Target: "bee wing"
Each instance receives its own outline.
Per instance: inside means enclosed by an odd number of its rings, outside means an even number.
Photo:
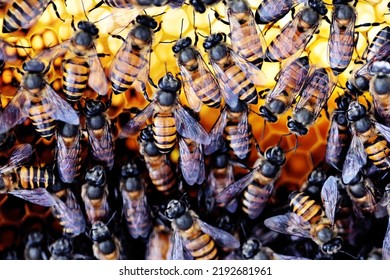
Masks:
[[[236,82],[229,77],[228,77],[224,71],[218,64],[211,60],[211,64],[214,70],[218,84],[219,84],[221,91],[220,91],[222,96],[227,104],[231,107],[236,107],[239,99],[238,95],[234,93],[234,88],[236,87],[240,87],[240,85],[239,84],[235,84],[233,89],[229,83],[230,82],[231,83]]]
[[[248,130],[249,130],[248,119],[248,111],[247,109],[243,111],[239,121],[237,125],[238,134],[243,135],[247,134]]]
[[[214,239],[214,240],[220,247],[230,249],[235,249],[240,247],[240,243],[239,240],[229,233],[219,228],[213,226],[199,219],[196,219],[199,225],[203,232],[207,234]]]
[[[303,218],[294,213],[288,213],[276,216],[269,218],[264,221],[264,225],[272,230],[280,233],[292,235],[301,237],[306,238],[310,238],[310,226],[309,222],[303,220]]]
[[[208,133],[204,129],[179,103],[176,103],[176,109],[174,115],[175,123],[177,131],[180,135],[186,138],[189,138],[201,144],[210,144],[210,139]]]
[[[242,178],[226,187],[216,198],[217,203],[221,203],[226,204],[228,203],[235,198],[252,182],[256,172],[259,172],[255,169],[250,172],[242,177]]]
[[[325,162],[328,164],[339,171],[339,167],[334,164],[333,155],[340,155],[342,150],[342,146],[338,144],[339,140],[339,126],[336,120],[336,118],[334,114],[332,117],[331,124],[329,129],[327,141],[326,146]]]
[[[119,135],[120,138],[125,138],[129,136],[129,135],[133,135],[139,132],[140,129],[145,123],[152,115],[154,110],[154,102],[153,102],[151,103],[150,103],[132,119],[124,126],[123,126]]]
[[[390,260],[390,217],[388,223],[388,224],[385,236],[383,241],[382,252],[382,259],[385,260]]]
[[[333,225],[335,220],[335,212],[337,204],[338,198],[338,192],[337,183],[338,185],[337,179],[333,176],[329,176],[327,180],[325,181],[321,191],[321,196],[324,206],[326,215]]]
[[[201,109],[202,102],[201,101],[196,94],[196,91],[194,90],[195,84],[192,78],[192,76],[189,72],[184,66],[180,65],[179,64],[180,72],[181,73],[183,80],[182,78],[183,83],[184,91],[186,98],[191,109],[195,111],[195,112],[199,112]]]
[[[17,167],[22,165],[26,163],[30,160],[31,156],[33,153],[33,149],[31,145],[29,144],[20,144],[13,150],[8,161],[6,165],[0,168],[0,173],[5,173],[10,171]]]
[[[53,119],[62,121],[71,124],[76,125],[80,125],[79,117],[77,113],[68,102],[61,98],[54,90],[49,84],[46,84],[42,90],[41,94],[42,96],[42,104],[48,104],[52,109],[50,113]]]
[[[88,79],[88,83],[91,88],[100,95],[103,96],[107,94],[108,89],[108,85],[104,69],[100,61],[96,50],[94,46],[89,52],[88,59],[88,63],[90,67],[90,71]]]
[[[182,172],[182,174],[186,182],[191,186],[200,181],[200,183],[203,182],[205,175],[204,159],[202,153],[200,144],[194,143],[196,146],[195,151],[191,152],[186,142],[182,137],[179,141],[180,161],[180,165]]]
[[[22,189],[9,192],[10,194],[32,203],[46,207],[50,207],[56,204],[55,197],[54,199],[55,196],[48,192],[47,189],[41,188],[36,188],[38,189],[28,190],[24,190]]]
[[[88,139],[94,157],[100,161],[104,162],[108,159],[113,159],[114,157],[112,133],[110,124],[108,120],[106,119],[105,125],[103,127],[103,131],[101,135],[103,136],[99,137],[96,137],[92,129],[87,125],[87,129],[89,137]],[[106,151],[105,153],[101,153],[101,151]],[[110,152],[110,154],[107,153]]]
[[[7,48],[14,48],[14,46],[2,39],[0,39],[0,61],[11,63],[16,61],[17,60],[17,56],[16,53],[12,52],[7,52]]]
[[[69,147],[65,144],[64,138],[60,136],[57,131],[56,144],[57,145],[56,152],[56,162],[59,174],[61,176],[61,180],[67,183],[71,183],[74,179],[76,175],[77,171],[74,167],[78,164],[80,157],[79,157],[81,150],[80,139],[81,141],[81,134],[79,133],[74,139],[74,140]]]
[[[41,61],[45,61],[50,63],[55,59],[60,56],[62,56],[68,51],[71,44],[71,40],[67,40],[63,42],[62,43],[52,47],[44,50],[39,53],[35,58]]]
[[[206,145],[204,145],[204,151],[205,155],[209,155],[220,149],[223,144],[223,132],[226,126],[227,122],[227,114],[228,114],[227,110],[228,110],[226,106],[225,106],[221,113],[216,122],[213,126],[211,130],[209,135],[210,139],[210,144]]]
[[[16,94],[10,102],[4,109],[3,112],[0,112],[0,133],[4,133],[8,131],[17,125],[22,123],[28,116],[28,111],[31,106],[31,102],[29,98],[29,92],[22,87],[20,87]]]
[[[189,254],[185,252],[186,250],[184,244],[183,239],[177,230],[173,232],[175,233],[171,235],[171,240],[167,255],[167,259],[170,260],[190,260],[193,258]]]
[[[347,184],[352,181],[355,177],[363,166],[367,163],[367,156],[363,144],[358,136],[354,134],[348,151],[343,165],[342,176],[343,183]]]
[[[253,84],[258,86],[262,86],[266,84],[267,78],[264,72],[251,63],[247,61],[231,49],[228,50],[230,50],[230,54],[233,60],[241,69],[245,74],[247,78],[251,80]]]
[[[390,143],[390,127],[384,125],[377,122],[374,122],[376,129],[384,136],[388,143]]]

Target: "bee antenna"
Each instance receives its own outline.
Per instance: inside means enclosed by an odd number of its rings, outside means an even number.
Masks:
[[[261,135],[260,136],[260,141],[262,141],[264,139],[266,127],[266,123],[267,123],[265,119],[263,121],[264,123]]]
[[[341,250],[338,252],[346,255],[350,257],[355,260],[359,259],[355,256],[345,251]]]
[[[210,14],[208,14],[208,15],[209,29],[211,35],[212,31],[211,26]]]
[[[247,239],[248,241],[248,237],[245,229],[243,223],[243,221],[240,222],[240,227],[242,231],[243,235],[246,241]]]
[[[115,216],[117,212],[117,209],[112,215],[108,221],[107,221],[106,225],[108,226]]]
[[[182,35],[184,23],[184,18],[182,18],[181,23],[180,35],[179,38],[182,38]]]
[[[84,4],[84,2],[85,1],[81,0],[82,5],[84,14],[87,20],[89,21],[89,19],[86,12]]]
[[[109,17],[110,17],[114,14],[110,14],[98,20],[93,22],[93,24],[97,23],[106,19]]]

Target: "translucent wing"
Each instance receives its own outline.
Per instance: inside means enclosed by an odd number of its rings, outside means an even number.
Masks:
[[[13,150],[10,156],[9,160],[6,165],[0,168],[0,173],[5,173],[10,171],[16,168],[17,167],[22,165],[26,163],[30,160],[31,156],[33,153],[33,149],[31,145],[29,144],[20,144]]]
[[[190,148],[186,142],[186,140],[181,137],[179,141],[180,161],[180,165],[183,177],[188,184],[192,186],[196,183],[202,183],[205,177],[205,171],[204,160],[202,150],[200,145],[192,141],[189,145],[193,146],[194,151],[190,151]]]
[[[175,123],[177,131],[180,135],[186,138],[189,138],[200,144],[206,144],[206,145],[210,143],[210,139],[208,134],[200,124],[177,102],[176,109],[174,115]]]
[[[325,181],[321,191],[321,196],[324,206],[326,215],[333,225],[335,220],[335,212],[337,204],[338,198],[338,190],[337,183],[338,185],[337,179],[333,176],[329,176],[327,180]]]
[[[237,128],[238,134],[243,135],[247,134],[249,129],[248,118],[248,109],[244,109],[246,110],[242,111],[242,114],[239,121],[237,125]]]
[[[280,215],[269,218],[264,221],[264,225],[272,230],[280,233],[292,235],[301,237],[306,238],[310,238],[310,226],[309,222],[303,220],[301,217],[294,213],[287,213],[284,215]]]
[[[220,91],[222,96],[227,104],[231,107],[236,107],[239,99],[238,95],[234,93],[234,88],[242,86],[238,84],[228,76],[226,74],[222,68],[216,63],[212,60],[211,63],[215,73],[217,81],[220,87],[221,91]]]
[[[220,149],[223,145],[223,132],[227,124],[228,108],[225,106],[221,113],[216,122],[213,126],[211,130],[209,135],[210,139],[210,144],[206,145],[204,145],[204,154],[209,155]]]
[[[90,67],[90,71],[88,81],[89,86],[96,92],[100,95],[103,96],[107,94],[108,90],[108,85],[105,73],[102,65],[97,54],[96,48],[94,47],[90,49],[88,56],[88,63]]]
[[[385,236],[383,241],[382,252],[382,259],[385,260],[390,260],[390,217],[388,223],[388,224]]]
[[[13,48],[13,46],[4,40],[0,38],[0,66],[2,61],[4,64],[5,62],[10,63],[12,63],[16,61],[17,60],[17,56],[16,53],[12,52],[8,52],[7,49],[12,48]]]
[[[343,146],[339,144],[340,138],[339,130],[339,126],[336,120],[336,116],[335,113],[332,117],[330,128],[328,134],[326,146],[326,150],[325,159],[326,163],[338,170],[340,170],[340,167],[335,163],[339,162],[339,158],[336,162],[333,156],[337,155],[341,155]]]
[[[67,40],[62,43],[52,47],[44,50],[38,54],[35,58],[41,61],[46,61],[51,63],[53,60],[60,56],[63,56],[68,51],[71,44],[71,40]]]
[[[42,103],[50,105],[52,109],[50,113],[53,119],[62,121],[71,124],[76,125],[80,125],[79,117],[77,113],[68,102],[63,99],[53,90],[49,84],[46,84],[41,92],[42,98]]]
[[[343,165],[342,177],[343,183],[348,184],[353,179],[354,179],[363,166],[367,163],[367,156],[363,144],[358,136],[354,134],[348,151]]]
[[[259,24],[263,24],[272,23],[277,21],[283,17],[293,9],[291,8],[293,8],[300,3],[307,1],[308,0],[293,0],[291,1],[262,1],[256,11],[256,20]]]
[[[122,127],[121,131],[119,135],[120,138],[125,138],[129,136],[130,135],[134,135],[139,132],[141,128],[145,123],[152,115],[154,110],[154,102],[150,103],[140,112],[123,127]]]
[[[193,84],[194,82],[192,81],[188,70],[184,67],[180,65],[181,66],[179,66],[182,78],[184,90],[184,93],[188,102],[190,108],[194,111],[198,113],[201,109],[202,102],[198,97],[193,89],[192,83]]]
[[[22,190],[22,189],[9,192],[10,194],[32,203],[46,207],[50,207],[56,204],[57,203],[53,195],[43,188],[36,188],[38,189],[28,190]]]
[[[29,92],[22,87],[20,87],[16,94],[7,106],[5,107],[3,112],[0,112],[0,133],[4,133],[8,131],[17,125],[22,123],[28,116],[28,111],[31,106],[31,102],[29,96]]]
[[[219,228],[212,226],[209,224],[199,219],[196,219],[199,225],[203,232],[209,235],[210,235],[219,246],[223,248],[231,249],[235,249],[240,247],[240,242],[234,236],[227,232]]]
[[[80,142],[81,138],[81,134],[79,133],[70,144],[65,142],[63,137],[57,133],[56,142],[57,147],[56,152],[56,162],[59,175],[62,181],[66,183],[72,183],[75,177],[78,169],[74,167],[78,165],[80,159],[81,147]]]
[[[168,250],[167,257],[168,260],[184,260],[188,259],[185,253],[185,249],[183,239],[179,233],[178,231],[175,231],[173,235],[171,237],[171,242],[170,246]]]
[[[217,203],[227,204],[228,203],[239,195],[253,180],[256,173],[256,172],[260,172],[256,169],[254,169],[254,170],[245,175],[240,179],[234,183],[226,187],[216,198]]]
[[[386,126],[376,122],[374,122],[375,124],[376,129],[384,136],[388,143],[390,143],[390,127]]]

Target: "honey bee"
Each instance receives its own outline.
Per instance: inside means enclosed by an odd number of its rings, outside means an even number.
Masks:
[[[110,78],[113,91],[114,94],[119,94],[124,92],[131,87],[134,82],[137,81],[141,83],[141,87],[147,100],[148,99],[146,91],[146,83],[149,77],[150,61],[151,48],[153,39],[153,32],[158,26],[157,22],[152,17],[145,15],[140,15],[136,17],[136,23],[128,34],[126,39],[120,38],[123,39],[123,43],[112,61],[110,68]]]
[[[282,18],[296,6],[301,3],[308,1],[306,0],[290,0],[286,1],[280,0],[265,0],[261,2],[256,10],[255,19],[257,24],[266,24],[275,22]]]
[[[223,147],[225,139],[229,147],[239,159],[244,159],[248,157],[250,153],[252,145],[252,134],[251,127],[248,121],[249,108],[243,101],[239,101],[236,106],[232,107],[227,103],[210,132],[210,137],[211,141],[209,145],[204,145],[204,151],[206,155],[208,155]]]
[[[265,61],[272,62],[280,61],[287,58],[304,49],[319,26],[320,22],[320,15],[324,15],[327,13],[327,9],[322,0],[309,1],[309,5],[301,9],[292,20],[285,26],[283,28],[277,36],[270,44],[267,49],[265,56]]]
[[[114,145],[113,138],[110,121],[108,116],[105,112],[107,109],[104,103],[99,100],[87,99],[85,103],[84,112],[86,116],[86,127],[88,134],[88,142],[91,149],[92,158],[99,163],[101,163],[109,170],[113,169],[114,163]]]
[[[106,176],[103,166],[97,165],[87,171],[85,177],[86,183],[82,185],[81,190],[81,197],[85,205],[85,210],[87,217],[88,222],[91,224],[98,220],[105,221],[109,218],[110,208],[108,202],[108,192],[109,194],[108,186],[106,180]]]
[[[29,116],[37,132],[44,138],[49,139],[54,135],[55,127],[55,120],[59,120],[65,122],[75,125],[79,125],[79,118],[75,110],[53,90],[49,84],[45,81],[44,76],[48,69],[43,62],[36,59],[32,59],[23,63],[24,74],[21,85],[13,98],[0,115],[0,133],[5,133],[17,125],[21,124]]]
[[[283,66],[282,70],[277,74],[277,83],[271,92],[267,94],[265,105],[260,106],[259,110],[260,114],[266,121],[274,123],[278,121],[278,115],[280,115],[287,111],[295,100],[308,76],[310,67],[308,57],[306,56],[294,59],[293,58]]]
[[[78,29],[70,39],[65,41],[60,44],[41,52],[37,57],[44,59],[48,59],[51,61],[60,56],[65,56],[62,61],[63,77],[63,90],[67,100],[70,102],[75,103],[79,101],[86,89],[87,83],[96,92],[101,96],[107,95],[108,87],[106,77],[103,67],[99,59],[94,42],[98,35],[99,30],[94,23],[87,21],[81,21],[77,25]]]
[[[81,167],[81,134],[80,127],[78,126],[66,123],[60,123],[57,130],[56,137],[56,155],[55,155],[58,174],[62,182],[67,183],[72,183],[79,174]]]
[[[73,247],[71,242],[70,239],[69,239],[65,237],[61,237],[49,246],[49,250],[51,254],[50,260],[72,260],[73,258]]]
[[[372,41],[365,50],[363,54],[362,59],[368,62],[373,60],[382,47],[388,43],[390,39],[390,28],[389,26],[385,26],[377,33]]]
[[[338,75],[344,71],[348,66],[352,58],[353,51],[356,44],[355,32],[356,12],[354,8],[350,5],[348,5],[349,0],[333,0],[334,8],[332,14],[332,18],[330,34],[328,42],[328,55],[330,66],[334,74]]]
[[[25,1],[21,0],[14,0],[12,4],[10,4],[8,9],[4,17],[3,25],[2,29],[2,33],[11,33],[23,29],[27,29],[34,25],[47,8],[49,4],[52,4],[55,12],[58,18],[62,20],[57,10],[55,3],[51,0],[43,0],[35,1],[29,0]]]
[[[300,191],[306,194],[320,204],[321,200],[321,192],[323,185],[327,179],[327,174],[326,172],[323,168],[319,167],[311,171],[308,177],[306,182],[301,186]]]
[[[280,177],[281,172],[281,168],[284,164],[286,160],[284,152],[279,145],[268,147],[263,158],[260,154],[254,165],[254,168],[247,174],[242,177],[242,178],[226,187],[216,198],[217,203],[221,203],[225,204],[228,203],[243,192],[241,203],[242,211],[247,214],[250,219],[255,219],[261,214],[269,198],[273,193],[275,181]]]
[[[237,53],[240,56],[260,69],[262,65],[264,55],[266,48],[265,40],[260,30],[258,30],[253,13],[246,0],[227,0],[227,14],[229,22],[231,43],[233,51]]]
[[[321,206],[302,192],[294,191],[289,196],[290,205],[292,208],[292,212],[276,216],[269,218],[264,221],[265,226],[277,232],[307,238],[311,238],[315,243],[319,245],[322,252],[329,255],[338,253],[340,251],[343,242],[341,237],[337,236],[335,231],[332,228],[337,201],[337,183],[333,183],[336,179],[331,175],[324,184],[321,194],[322,199],[324,202],[325,213],[322,209]]]
[[[24,253],[24,258],[27,260],[47,260],[48,258],[47,252],[45,251],[45,247],[46,247],[44,243],[45,239],[45,237],[43,233],[39,231],[33,231],[28,234],[25,246]]]
[[[202,145],[190,139],[186,138],[179,138],[179,149],[180,153],[179,162],[180,169],[184,179],[189,185],[200,184],[204,181],[205,177],[205,165]]]
[[[106,224],[99,220],[96,220],[92,225],[90,236],[93,242],[93,248],[92,246],[94,256],[99,260],[117,260],[121,259],[121,247],[120,242],[117,237],[114,236]]]
[[[225,249],[234,249],[239,247],[240,245],[239,241],[229,233],[208,224],[199,219],[198,215],[193,211],[188,209],[183,201],[171,200],[168,204],[164,215],[171,221],[172,227],[174,230],[172,243],[168,253],[168,259],[178,260],[189,259],[203,260],[218,259],[218,251],[216,244]]]
[[[385,61],[378,62],[373,63],[369,70],[370,74],[374,76],[373,77],[370,82],[370,87],[369,87],[371,95],[373,99],[374,107],[376,112],[383,120],[386,125],[390,125],[390,104],[388,100],[390,93],[390,63]]]
[[[221,93],[225,100],[226,104],[232,107],[236,107],[239,99],[248,104],[257,104],[258,100],[258,94],[255,85],[262,85],[266,79],[265,78],[265,74],[255,66],[241,57],[231,48],[225,43],[226,39],[226,34],[222,33],[218,33],[207,36],[203,44],[203,46],[208,54],[210,62],[216,74],[216,78],[221,90]]]
[[[348,125],[348,121],[346,117],[346,113],[348,109],[349,104],[353,99],[351,95],[346,91],[344,94],[336,98],[335,103],[336,101],[337,107],[333,113],[327,139],[325,156],[325,160],[327,164],[340,171],[342,170],[343,163],[349,147],[352,137]]]
[[[311,72],[301,90],[300,98],[294,108],[292,117],[288,117],[287,126],[291,132],[301,136],[307,134],[309,126],[315,122],[319,116],[321,110],[323,109],[335,87],[337,79],[329,68],[317,68]]]
[[[55,183],[55,177],[51,170],[45,167],[29,166],[23,165],[28,162],[33,152],[31,145],[27,144],[22,144],[17,146],[12,152],[6,165],[0,168],[0,172],[1,176],[0,181],[0,193],[6,193],[14,190],[21,189],[31,190],[37,188],[47,188],[53,186]]]
[[[164,77],[159,80],[158,85],[160,90],[156,92],[154,100],[123,127],[119,135],[120,139],[138,132],[141,126],[153,115],[152,127],[153,131],[153,137],[156,145],[161,153],[168,153],[176,143],[177,133],[182,137],[191,139],[201,144],[209,144],[210,140],[208,134],[203,128],[179,103],[177,93],[181,86],[180,80],[176,79],[171,73],[167,73]]]
[[[120,185],[120,190],[122,195],[123,207],[122,211],[127,223],[128,231],[132,238],[136,239],[140,237],[143,238],[147,238],[152,228],[151,215],[145,193],[145,182],[140,177],[140,173],[139,166],[134,162],[130,162],[122,166]]]
[[[172,48],[176,58],[180,71],[182,77],[185,95],[191,109],[197,112],[200,111],[202,103],[212,108],[219,108],[221,101],[221,95],[219,86],[214,76],[210,71],[202,56],[196,48],[191,45],[192,41],[190,37],[184,37],[186,38],[179,39]]]
[[[374,164],[377,169],[384,171],[389,170],[390,166],[390,149],[389,145],[390,137],[390,129],[387,127],[373,120],[373,119],[364,106],[357,101],[352,101],[349,105],[347,113],[347,117],[352,134],[352,140],[343,165],[342,178],[343,183],[348,184],[354,179],[361,169],[367,162],[367,158]]]
[[[154,142],[152,128],[149,126],[142,130],[139,138],[140,146],[140,153],[144,158],[147,169],[152,182],[152,183],[159,192],[166,196],[169,196],[173,194],[177,191],[177,178],[171,162],[167,154],[162,154]]]
[[[63,228],[63,232],[65,236],[70,237],[74,237],[84,233],[86,227],[86,223],[82,212],[80,206],[77,201],[73,193],[70,189],[66,189],[66,192],[64,201],[59,198],[55,195],[51,193],[45,188],[38,188],[30,190],[19,189],[9,192],[10,194],[32,203],[46,207],[50,207],[53,215],[58,220],[60,224]]]

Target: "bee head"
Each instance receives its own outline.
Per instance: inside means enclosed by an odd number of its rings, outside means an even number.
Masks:
[[[247,11],[248,11],[249,8],[245,2],[240,0],[239,1],[235,0],[228,0],[228,2],[230,5],[230,9],[231,9],[233,13],[243,13]]]
[[[73,249],[72,245],[69,239],[64,237],[62,237],[50,245],[49,250],[52,255],[67,255],[71,253],[72,253]]]
[[[88,183],[89,184],[93,186],[101,186],[105,184],[106,182],[106,176],[104,168],[100,165],[97,165],[93,167],[86,172],[85,179]]]
[[[74,137],[78,134],[79,130],[79,125],[75,125],[64,122],[58,121],[57,123],[57,127],[60,134],[64,137]]]
[[[180,39],[176,42],[172,48],[172,50],[174,53],[178,53],[182,50],[192,45],[192,39],[190,37],[186,37],[181,39]]]
[[[276,145],[278,146],[269,147],[265,152],[265,158],[272,163],[276,165],[281,166],[285,163],[286,159],[283,149],[280,146]]]
[[[212,165],[214,168],[218,168],[218,169],[222,168],[226,168],[228,166],[229,162],[229,157],[227,153],[216,153],[212,158]]]
[[[143,25],[151,29],[156,29],[158,25],[158,22],[157,24],[156,20],[149,16],[145,15],[138,15],[136,18],[136,22],[139,24]]]
[[[347,117],[348,121],[353,122],[354,122],[362,118],[366,115],[367,111],[365,107],[363,105],[356,101],[352,101],[349,106],[347,112]]]
[[[346,85],[347,89],[356,94],[361,95],[363,91],[367,91],[369,88],[369,82],[370,82],[366,77],[358,75],[353,75],[349,76],[352,77],[347,81]]]
[[[107,225],[101,221],[99,220],[92,224],[90,235],[92,240],[95,242],[100,242],[108,239],[111,237],[111,233]]]
[[[323,16],[326,15],[327,11],[327,9],[323,1],[324,0],[309,0],[308,3],[311,8],[319,14]]]
[[[98,35],[99,29],[97,28],[95,24],[89,21],[80,21],[77,26],[79,30],[81,30],[93,36],[94,36]]]
[[[141,173],[140,170],[140,169],[136,162],[132,161],[131,161],[126,164],[122,166],[121,171],[121,176],[124,177],[133,177],[137,176]]]
[[[249,259],[253,258],[258,252],[261,246],[261,245],[260,241],[254,238],[249,238],[246,242],[242,244],[241,253],[244,258]]]
[[[44,236],[42,232],[38,231],[32,231],[34,232],[30,232],[27,237],[26,244],[31,245],[37,244],[41,244],[43,242]]]
[[[85,103],[84,112],[86,116],[91,117],[96,116],[104,112],[105,112],[106,108],[105,103],[99,100],[89,99],[87,99]]]
[[[159,7],[166,5],[169,1],[170,0],[153,0],[153,5]]]
[[[348,109],[350,102],[351,104],[352,99],[351,95],[347,94],[343,94],[335,99],[335,101],[337,105],[338,109],[343,110],[341,111],[346,111]]]
[[[260,116],[261,116],[267,121],[273,123],[277,122],[278,119],[277,118],[271,111],[270,109],[269,109],[265,106],[260,106],[259,110]]]
[[[181,81],[178,79],[174,77],[172,73],[169,72],[161,78],[158,82],[158,86],[161,90],[176,93],[181,87]]]
[[[314,170],[309,174],[308,181],[309,183],[315,185],[321,185],[326,181],[327,177],[326,171],[321,168],[318,168]]]
[[[165,209],[165,214],[166,218],[170,220],[175,219],[182,216],[186,213],[187,209],[187,208],[186,204],[182,201],[176,200],[171,200],[168,204],[166,210]]]
[[[211,35],[207,36],[203,44],[203,47],[207,50],[208,50],[214,47],[224,41],[224,39],[226,36],[225,34],[221,33],[216,33],[212,34],[209,34]]]
[[[24,64],[22,66],[22,67],[24,71],[32,73],[44,73],[46,69],[45,64],[39,60],[37,59],[32,59],[22,63]]]
[[[339,252],[343,244],[343,242],[342,238],[338,237],[336,237],[327,242],[324,243],[321,248],[322,252],[323,252],[326,254],[327,254],[331,255],[336,253]]]
[[[347,5],[338,5],[336,6],[335,7],[334,14],[336,19],[341,20],[348,20],[354,17],[355,17],[355,13],[351,6]]]
[[[203,1],[201,0],[190,0],[189,2],[192,7],[193,5],[194,10],[199,13],[204,13],[206,11],[206,7]]]
[[[314,10],[316,9],[308,8],[304,10],[303,11],[301,15],[301,20],[307,24],[307,25],[311,27],[317,24],[319,20],[319,13],[318,13]]]

